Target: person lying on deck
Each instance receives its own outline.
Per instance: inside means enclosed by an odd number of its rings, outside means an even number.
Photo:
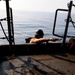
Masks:
[[[35,37],[30,38],[29,43],[40,43],[48,41],[55,41],[59,39],[57,38],[43,38],[44,34],[43,30],[40,29],[36,32]]]

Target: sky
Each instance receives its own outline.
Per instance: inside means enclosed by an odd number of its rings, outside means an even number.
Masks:
[[[55,10],[59,8],[63,9],[67,9],[67,5],[71,0],[11,0],[9,1],[10,3],[10,7],[13,7],[11,8],[17,10],[21,10],[34,11],[42,11],[51,12],[55,12]],[[5,1],[1,0],[0,3],[0,9],[4,9],[5,7]],[[73,2],[75,5],[75,0],[72,0]]]

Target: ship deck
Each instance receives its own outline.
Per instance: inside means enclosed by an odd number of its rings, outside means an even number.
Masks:
[[[60,54],[48,54],[34,55],[29,55],[17,56],[7,57],[3,60],[2,61],[1,63],[0,61],[0,75],[75,75],[75,55],[67,53],[61,53],[63,54],[58,53]]]

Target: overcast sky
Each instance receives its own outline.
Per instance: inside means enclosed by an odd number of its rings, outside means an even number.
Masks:
[[[13,9],[22,10],[37,11],[42,11],[53,12],[57,9],[59,8],[66,9],[67,8],[67,4],[72,0],[11,0],[10,3],[10,5]],[[4,9],[5,7],[5,1],[1,0],[3,1],[0,1],[0,9]],[[74,5],[75,4],[75,0],[73,0]]]

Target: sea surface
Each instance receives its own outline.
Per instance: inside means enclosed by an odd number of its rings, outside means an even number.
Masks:
[[[33,11],[23,11],[19,10],[21,11],[17,10],[13,10],[13,17],[14,31],[15,44],[23,44],[27,41],[24,40],[29,37],[34,37],[36,30],[41,29],[43,30],[45,35],[43,36],[47,38],[54,37],[58,37],[56,36],[55,36],[52,34],[53,30],[55,16],[55,12],[47,12]],[[64,34],[66,23],[67,16],[67,12],[58,12],[57,18],[56,22],[55,33],[56,34],[63,36]],[[68,29],[68,34],[66,35],[75,36],[75,29],[70,21]],[[0,21],[5,31],[7,36],[8,36],[8,28],[7,21]],[[0,10],[0,19],[5,18],[6,16],[6,11],[4,10]],[[9,44],[9,42],[5,39],[0,39],[0,44]],[[0,24],[0,38],[3,37],[4,37],[4,35]],[[73,21],[75,21],[75,14],[72,14],[71,16]],[[60,38],[59,36],[58,38]],[[59,40],[58,42],[60,42]]]

